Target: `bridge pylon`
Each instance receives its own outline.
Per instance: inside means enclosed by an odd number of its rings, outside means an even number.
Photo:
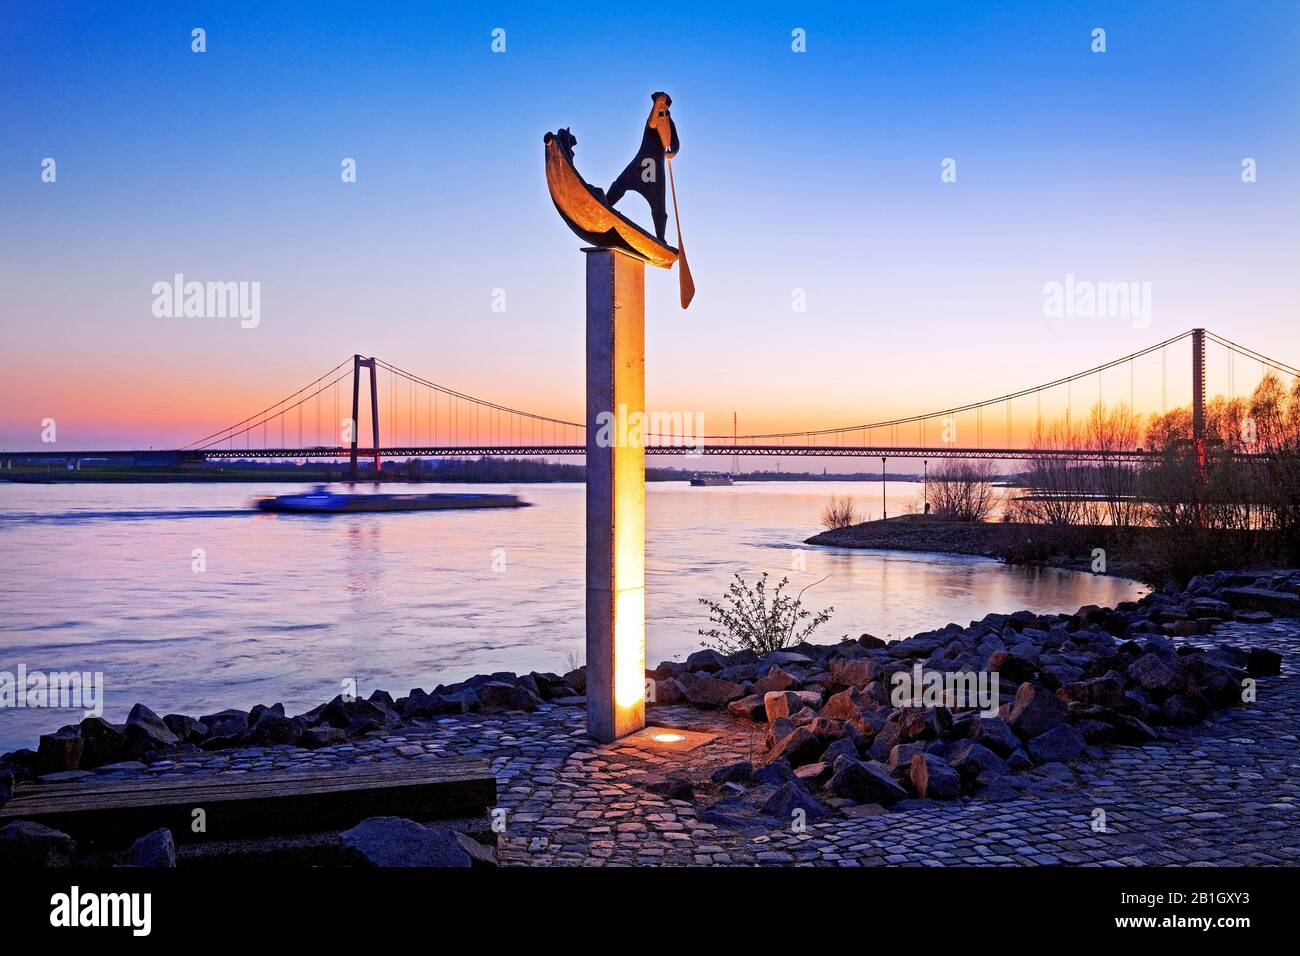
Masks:
[[[354,354],[354,374],[352,400],[350,466],[352,477],[356,479],[358,470],[359,405],[360,375],[363,367],[369,369],[371,407],[372,447],[374,451],[374,468],[376,480],[380,477],[381,464],[379,430],[379,421],[376,361],[374,357],[364,358],[358,354]]]

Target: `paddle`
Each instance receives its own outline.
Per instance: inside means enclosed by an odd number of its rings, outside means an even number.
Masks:
[[[688,263],[681,231],[677,200],[671,158],[667,158],[667,163],[670,179],[679,249],[679,281],[681,306],[684,310],[688,308],[695,294],[695,287]]]

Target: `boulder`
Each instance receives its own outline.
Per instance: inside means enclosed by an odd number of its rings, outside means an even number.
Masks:
[[[123,761],[127,756],[126,735],[124,729],[101,718],[92,716],[81,720],[80,729],[83,745],[80,767],[90,769]]]
[[[1278,591],[1260,587],[1238,587],[1224,589],[1219,595],[1235,609],[1264,611],[1274,615],[1293,617],[1300,616],[1300,598],[1296,594]]]
[[[778,741],[768,757],[769,761],[783,757],[793,768],[817,761],[825,746],[806,728],[800,727]]]
[[[1265,648],[1253,647],[1249,650],[1246,668],[1251,676],[1275,676],[1280,674],[1282,659],[1280,653]]]
[[[941,757],[927,753],[917,753],[912,756],[910,763],[910,779],[918,795],[924,799],[952,800],[960,795],[960,777]]]
[[[502,710],[515,710],[534,711],[540,702],[538,696],[526,688],[509,681],[491,680],[474,689],[483,708]]]
[[[347,729],[353,735],[372,729],[381,728],[399,719],[399,715],[381,704],[356,698],[346,698],[342,695],[337,695],[319,711],[320,721],[335,727]]]
[[[390,693],[384,690],[376,689],[369,695],[368,701],[385,706],[390,709],[396,710],[396,704]]]
[[[980,717],[972,722],[969,736],[1004,758],[1019,748],[1020,742],[1006,722],[1001,717]]]
[[[850,720],[857,716],[860,710],[869,700],[863,692],[856,688],[848,688],[829,697],[820,710],[820,715],[829,718],[839,720]]]
[[[1209,700],[1220,706],[1227,706],[1240,701],[1240,686],[1233,670],[1200,656],[1186,658],[1184,665],[1187,673],[1196,688]]]
[[[753,778],[756,783],[769,786],[778,787],[788,782],[797,780],[794,770],[787,760],[780,758],[771,760],[754,770]]]
[[[734,682],[709,676],[703,676],[686,687],[686,698],[692,704],[700,707],[719,708],[745,695],[745,690],[741,685]]]
[[[828,744],[843,737],[846,732],[845,722],[820,716],[817,716],[806,725],[808,730],[814,734],[824,744]]]
[[[1103,707],[1113,710],[1120,710],[1124,704],[1124,681],[1120,676],[1112,671],[1102,677],[1068,683],[1062,686],[1057,692],[1057,696],[1067,704],[1076,703],[1088,706]]]
[[[1092,744],[1102,744],[1112,742],[1115,736],[1113,725],[1103,720],[1088,718],[1076,719],[1073,726],[1086,742]]]
[[[1087,746],[1083,736],[1074,728],[1067,724],[1061,724],[1030,740],[1027,745],[1030,754],[1037,763],[1061,762],[1078,758],[1084,754]]]
[[[949,765],[967,785],[972,785],[978,781],[981,776],[1009,776],[1012,770],[1009,764],[987,747],[975,741],[961,741],[952,746],[946,753],[946,760]]]
[[[894,781],[887,770],[874,763],[867,763],[847,757],[841,757],[836,762],[834,771],[827,785],[828,790],[838,796],[859,803],[877,803],[887,807],[907,798],[907,791]]]
[[[174,714],[168,714],[163,717],[163,721],[181,742],[198,742],[208,735],[208,728],[200,721],[195,718],[184,715]],[[85,721],[83,721],[83,737],[85,736],[84,727]]]
[[[1197,695],[1189,695],[1175,694],[1166,698],[1160,706],[1160,715],[1166,722],[1177,725],[1189,725],[1199,722],[1208,710],[1208,705]]]
[[[135,841],[128,853],[127,862],[129,866],[153,868],[174,868],[176,864],[176,848],[172,835],[168,829],[160,828]]]
[[[687,670],[694,672],[714,672],[722,670],[729,663],[726,657],[715,650],[706,648],[695,652],[689,655],[686,662]]]
[[[757,670],[754,664],[733,664],[713,674],[718,678],[738,683],[752,682],[757,679]]]
[[[471,866],[478,868],[496,868],[498,864],[497,853],[494,846],[488,846],[459,831],[452,832],[460,845],[471,858]]]
[[[769,749],[775,746],[777,742],[793,732],[798,726],[793,720],[788,717],[781,717],[774,721],[769,728],[766,737],[766,745]]]
[[[773,691],[764,694],[764,703],[767,720],[772,722],[782,717],[787,717],[799,711],[804,705],[803,701],[795,691]]]
[[[686,700],[686,689],[676,678],[669,677],[655,680],[655,703],[678,704]]]
[[[279,744],[295,744],[302,735],[302,726],[282,713],[267,709],[260,714],[249,732],[249,742],[256,746],[267,746]]]
[[[883,674],[883,666],[877,661],[871,658],[855,659],[848,659],[838,658],[831,661],[830,666],[831,679],[833,684],[846,687],[863,687]]]
[[[215,722],[237,720],[246,728],[249,721],[249,712],[231,708],[211,714],[199,716],[199,721],[211,728]]]
[[[80,735],[79,727],[63,727],[57,732],[40,735],[37,752],[39,760],[39,773],[46,774],[77,770],[82,756],[84,743]]]
[[[173,746],[179,743],[178,739],[157,714],[142,704],[137,703],[129,713],[126,723],[126,734],[127,755],[137,757],[149,752]]]
[[[732,702],[727,705],[728,710],[732,713],[745,718],[756,721],[766,720],[766,708],[763,694],[756,693]]]
[[[650,779],[646,785],[648,790],[672,800],[681,800],[694,803],[695,797],[693,785],[689,778],[679,774],[674,774],[666,777]]]
[[[389,816],[367,818],[355,827],[339,834],[345,857],[350,864],[383,867],[470,867],[473,860],[450,828],[443,826],[426,826],[407,819]]]
[[[999,675],[1016,684],[1031,680],[1036,674],[1038,670],[1037,665],[1012,651],[995,651],[989,657],[983,669],[990,673]]]
[[[757,681],[754,688],[756,693],[763,694],[774,691],[783,691],[797,689],[799,685],[799,681],[785,671],[778,665],[773,665],[764,676]]]
[[[820,787],[829,777],[833,770],[832,764],[824,761],[817,761],[811,764],[807,764],[795,769],[795,775],[798,780],[807,787],[814,788]]]
[[[856,744],[852,739],[842,738],[830,744],[822,753],[819,760],[825,763],[833,768],[835,761],[841,756],[857,759],[859,754]]]
[[[1274,616],[1266,611],[1246,610],[1243,610],[1234,612],[1233,619],[1240,622],[1252,624],[1258,624],[1269,623],[1275,620]]]
[[[923,708],[911,707],[903,709],[900,721],[900,740],[905,742],[934,739],[942,735],[951,724],[951,714],[946,707],[927,707]]]
[[[822,819],[830,815],[830,811],[797,782],[789,781],[780,786],[763,805],[762,812],[788,826],[794,821],[811,822]]]
[[[723,784],[730,782],[736,782],[748,780],[753,777],[753,765],[748,761],[741,761],[724,766],[711,774],[711,780],[716,783]]]
[[[73,838],[62,832],[28,821],[17,821],[0,828],[0,866],[9,869],[19,869],[65,867],[70,865],[75,847]]]
[[[572,690],[568,685],[563,677],[549,672],[532,672],[529,676],[541,699],[549,701],[557,698],[572,695]]]
[[[881,761],[887,760],[893,747],[901,741],[901,725],[899,720],[888,720],[876,733],[867,754],[871,759]]]
[[[250,712],[247,723],[250,728],[254,726],[264,714],[269,713],[280,716],[286,716],[284,707],[282,703],[276,703],[272,705],[255,705]]]
[[[908,768],[914,755],[926,752],[926,743],[916,742],[898,744],[891,749],[888,760],[886,764],[891,771]]]
[[[1045,688],[1026,681],[1019,688],[1007,715],[1007,723],[1020,738],[1027,740],[1040,735],[1055,726],[1065,722],[1068,713],[1065,703]]]
[[[774,665],[782,667],[809,665],[814,662],[814,658],[800,652],[785,650],[778,650],[767,653],[756,661],[763,667],[769,667]]]
[[[348,735],[346,730],[325,725],[304,729],[297,743],[304,748],[316,749],[338,745],[348,741]]]
[[[1186,681],[1179,675],[1177,662],[1165,659],[1155,652],[1146,652],[1128,667],[1127,676],[1143,690],[1159,699],[1170,694],[1178,693],[1185,689]]]
[[[586,691],[586,672],[585,666],[570,671],[563,675],[563,682],[571,688],[575,695],[583,695]]]

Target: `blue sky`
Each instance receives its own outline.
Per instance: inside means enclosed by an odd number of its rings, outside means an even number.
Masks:
[[[698,298],[687,314],[677,309],[675,276],[648,274],[647,375],[650,407],[702,412],[721,431],[738,409],[742,431],[844,424],[984,397],[1089,366],[1198,325],[1296,363],[1300,3],[737,4],[720,8],[399,3],[7,3],[0,15],[0,296],[4,342],[0,364],[9,397],[0,413],[0,447],[31,447],[41,417],[57,416],[63,441],[81,447],[183,442],[281,397],[355,351],[377,355],[458,389],[565,418],[579,415],[582,390],[582,260],[545,194],[541,134],[565,125],[576,131],[578,168],[604,186],[634,153],[652,90],[670,91],[683,148],[675,169]],[[150,286],[174,275],[262,282],[262,324],[154,318]],[[1152,283],[1152,324],[1140,329],[1123,320],[1044,319],[1042,283],[1066,276]],[[58,183],[40,182],[42,158],[58,160]],[[342,158],[357,159],[358,182],[340,183]],[[207,53],[190,52],[191,28],[207,30]],[[1258,182],[1240,182],[1242,158],[1258,161]],[[1106,29],[1107,52],[1090,52],[1092,28]],[[490,52],[493,28],[506,29],[507,53]],[[807,53],[790,51],[793,28],[807,30]],[[956,159],[957,182],[940,182],[940,162]],[[493,288],[506,289],[506,313],[490,311]],[[791,312],[793,289],[806,289],[808,311]]]

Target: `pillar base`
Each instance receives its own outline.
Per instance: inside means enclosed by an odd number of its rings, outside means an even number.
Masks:
[[[586,563],[586,607],[587,731],[592,738],[606,743],[645,727],[645,558],[644,446],[631,447],[616,424],[644,411],[644,262],[611,249],[588,249],[586,267],[587,322]]]

